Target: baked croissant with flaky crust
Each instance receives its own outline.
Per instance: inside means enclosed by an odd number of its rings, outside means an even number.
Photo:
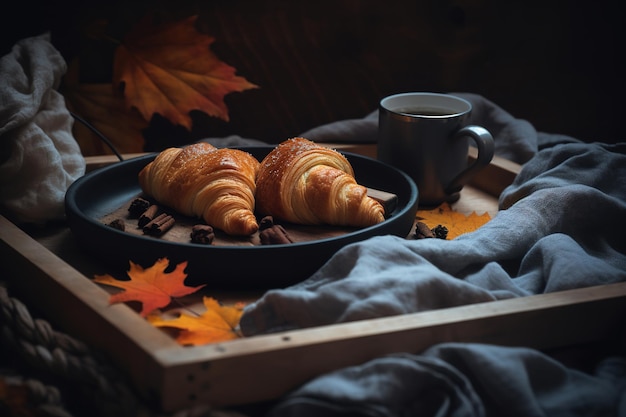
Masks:
[[[277,219],[299,224],[315,225],[326,224],[330,225],[362,227],[376,224],[384,221],[384,208],[379,202],[368,196],[366,187],[357,184],[351,164],[342,154],[337,151],[317,144],[304,138],[293,138],[279,144],[262,160],[257,179],[256,204],[257,212],[262,215],[270,215]]]
[[[142,190],[161,204],[168,206],[184,215],[202,218],[206,223],[231,235],[250,235],[258,231],[258,224],[254,213],[255,203],[255,182],[260,162],[249,153],[235,149],[223,148],[219,149],[207,143],[200,142],[181,148],[168,148],[157,155],[155,159],[140,171],[138,178]]]

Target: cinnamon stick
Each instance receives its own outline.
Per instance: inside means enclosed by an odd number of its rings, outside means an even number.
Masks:
[[[175,220],[172,216],[165,213],[162,213],[146,224],[143,228],[144,234],[150,234],[148,235],[158,236],[164,233],[173,227]]]
[[[158,211],[158,206],[156,205],[150,205],[141,215],[139,218],[138,222],[138,226],[141,228],[145,227],[148,223],[154,219]]]

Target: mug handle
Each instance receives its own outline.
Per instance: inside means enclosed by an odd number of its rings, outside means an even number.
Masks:
[[[493,158],[494,152],[494,140],[489,131],[482,127],[474,125],[469,125],[459,130],[455,135],[455,140],[469,136],[475,143],[478,150],[478,154],[476,160],[462,172],[455,177],[447,187],[445,191],[448,195],[460,192],[463,187],[471,178],[475,173],[490,163]]]

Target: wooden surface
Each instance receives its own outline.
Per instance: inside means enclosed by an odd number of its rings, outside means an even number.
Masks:
[[[447,341],[496,343],[506,345],[521,345],[543,349],[606,339],[615,333],[626,311],[626,283],[609,285],[452,308],[253,337],[199,347],[181,347],[173,339],[141,318],[134,309],[124,304],[108,305],[108,292],[90,280],[94,265],[80,255],[67,229],[61,225],[27,233],[0,216],[0,255],[12,261],[3,265],[8,277],[18,277],[9,283],[23,298],[39,308],[53,324],[102,351],[125,371],[139,393],[149,402],[168,412],[207,402],[217,407],[276,399],[312,377],[339,368],[360,363],[384,354],[403,351],[417,353],[434,344]],[[497,214],[497,196],[514,178],[520,167],[509,162],[495,160],[484,176],[478,176],[475,183],[463,190],[457,209]],[[235,297],[252,300],[260,295],[241,292]],[[361,151],[372,152],[371,146]]]

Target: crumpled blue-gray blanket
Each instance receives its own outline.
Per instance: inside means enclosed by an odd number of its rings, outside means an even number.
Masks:
[[[500,195],[500,212],[488,223],[476,231],[449,241],[437,239],[407,240],[391,236],[377,237],[345,247],[307,280],[288,288],[269,291],[246,309],[241,321],[242,330],[246,336],[457,306],[461,305],[626,281],[626,144],[582,143],[566,136],[538,133],[527,122],[516,119],[486,100],[471,96],[489,111],[476,112],[489,119],[475,121],[497,127],[495,135],[501,155],[526,163],[515,181]],[[414,415],[437,416],[486,415],[625,415],[623,395],[626,377],[619,359],[608,360],[619,382],[599,390],[605,383],[599,376],[583,375],[553,363],[541,353],[530,350],[478,345],[459,344],[436,346],[422,355],[404,355],[380,358],[358,367],[345,369],[317,378],[279,402],[273,412],[277,416],[349,415],[378,416]],[[497,402],[507,397],[515,393],[517,401],[510,399],[504,405]],[[492,389],[500,389],[501,394],[493,394]]]
[[[445,343],[434,346],[419,355],[395,354],[379,358],[358,366],[351,367],[321,376],[290,394],[269,412],[268,417],[296,416],[301,417],[358,417],[450,416],[457,417],[482,417],[486,416],[509,417],[594,417],[623,416],[626,411],[626,362],[623,358],[613,357],[600,362],[592,374],[571,369],[533,349],[475,344]]]

